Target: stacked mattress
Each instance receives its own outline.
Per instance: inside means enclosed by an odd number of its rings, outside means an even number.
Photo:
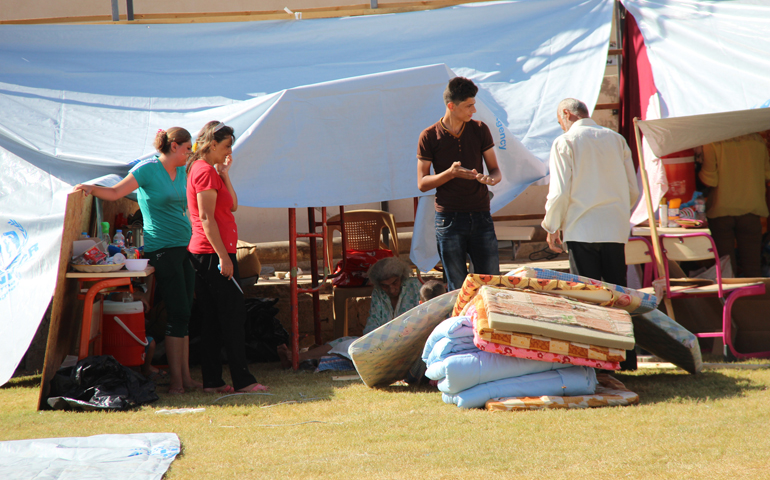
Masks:
[[[638,402],[638,396],[611,377],[598,380],[594,369],[616,370],[635,341],[653,353],[695,374],[701,367],[700,351],[695,336],[657,310],[655,297],[630,289],[549,270],[526,268],[503,275],[469,275],[461,289],[445,294],[420,305],[353,342],[348,351],[365,385],[372,387],[387,385],[404,378],[420,356],[427,367],[426,376],[436,381],[445,401],[466,409],[484,407],[494,410],[515,410],[539,408],[573,408],[631,404]],[[546,326],[535,321],[548,319]],[[633,327],[629,323],[629,314],[633,315]]]

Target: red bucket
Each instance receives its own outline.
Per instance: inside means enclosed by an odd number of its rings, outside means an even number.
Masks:
[[[144,364],[146,343],[145,330],[145,323],[143,305],[141,301],[129,302],[123,302],[103,301],[102,335],[102,352],[106,355],[111,355],[120,363],[125,366],[138,366]],[[116,321],[115,316],[122,322],[125,328]]]
[[[665,196],[670,200],[676,198],[680,199],[683,203],[690,202],[695,191],[695,163],[694,158],[695,152],[691,149],[662,156],[662,160],[669,186],[668,191]]]

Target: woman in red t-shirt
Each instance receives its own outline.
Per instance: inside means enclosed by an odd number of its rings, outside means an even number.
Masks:
[[[202,369],[204,391],[221,393],[265,391],[267,387],[260,385],[249,371],[245,353],[244,328],[246,312],[243,294],[231,279],[240,280],[236,258],[237,228],[233,213],[238,208],[237,197],[229,177],[229,170],[232,163],[232,146],[234,139],[234,130],[221,122],[213,121],[206,124],[197,137],[187,168],[188,179],[187,200],[192,222],[192,237],[188,246],[196,273],[196,307],[202,318],[201,335],[203,344]],[[222,364],[220,352],[223,345],[226,351],[233,386],[227,385],[222,378]]]

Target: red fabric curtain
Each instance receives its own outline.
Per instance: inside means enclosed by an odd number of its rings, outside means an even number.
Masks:
[[[650,97],[657,91],[655,85],[651,67],[647,55],[642,35],[635,20],[631,14],[626,12],[624,25],[623,46],[623,60],[620,79],[620,98],[621,102],[620,121],[620,132],[625,138],[632,152],[635,165],[638,169],[638,159],[633,122],[633,118],[638,117],[643,120],[645,119]]]

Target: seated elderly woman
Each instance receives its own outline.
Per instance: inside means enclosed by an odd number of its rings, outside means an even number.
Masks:
[[[369,269],[368,276],[370,283],[374,286],[373,290],[369,315],[363,333],[365,335],[418,305],[420,301],[420,295],[421,283],[415,278],[411,278],[411,269],[409,265],[395,257],[389,257],[380,260]],[[300,362],[316,360],[333,350],[337,353],[347,357],[346,352],[350,344],[359,337],[349,336],[333,340],[323,345],[315,347],[300,353],[299,358]],[[288,369],[291,365],[291,350],[285,345],[280,345],[277,350],[283,367]]]
[[[370,282],[374,287],[372,294],[370,312],[363,333],[365,335],[418,305],[420,301],[420,290],[421,284],[416,278],[412,278],[410,266],[396,257],[389,257],[380,260],[369,269],[368,276]]]

